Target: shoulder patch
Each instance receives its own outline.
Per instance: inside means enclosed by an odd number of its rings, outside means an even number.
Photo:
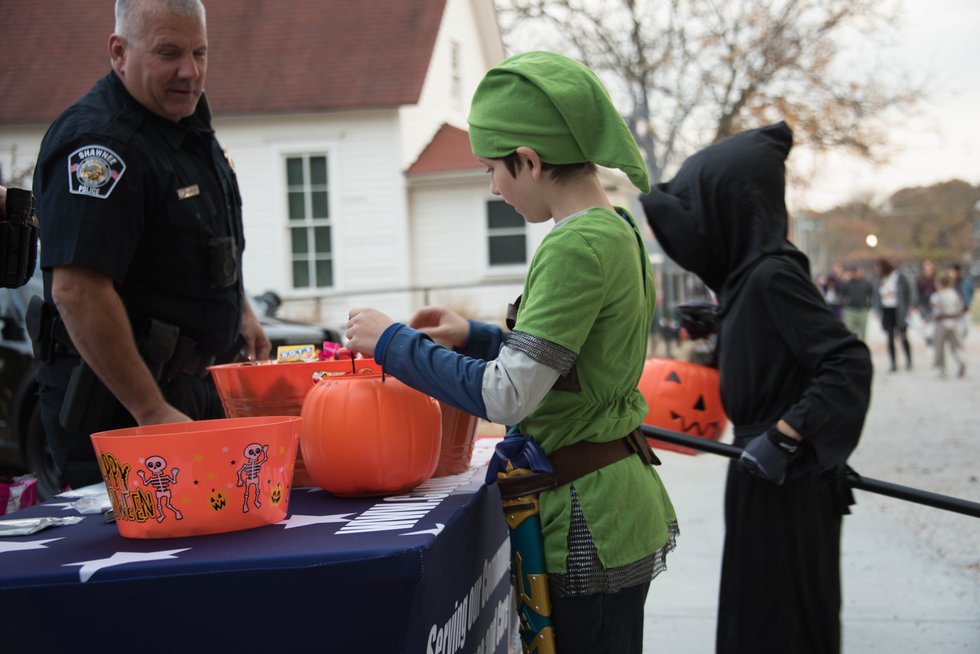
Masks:
[[[108,197],[125,171],[126,166],[123,160],[113,151],[106,147],[98,145],[90,145],[79,148],[68,157],[69,193],[84,195],[104,199]]]

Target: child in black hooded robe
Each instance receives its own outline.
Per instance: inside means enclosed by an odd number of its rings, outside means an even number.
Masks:
[[[869,402],[872,367],[868,350],[834,315],[811,280],[808,259],[788,241],[784,162],[792,145],[792,132],[784,122],[724,139],[688,158],[675,178],[642,197],[646,216],[665,252],[681,266],[699,275],[718,297],[722,314],[719,337],[720,389],[724,408],[734,427],[735,443],[746,452],[729,466],[725,500],[725,536],[716,643],[717,653],[786,654],[839,652],[841,596],[839,562],[841,518],[852,501],[841,477],[846,460],[857,444]]]

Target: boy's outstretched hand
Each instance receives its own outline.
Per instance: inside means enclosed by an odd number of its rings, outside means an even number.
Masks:
[[[382,333],[395,322],[388,316],[374,309],[368,308],[355,308],[350,311],[346,334],[347,342],[346,346],[348,350],[361,353],[366,356],[373,356],[378,341]]]
[[[408,322],[409,326],[428,335],[437,342],[453,348],[459,348],[465,346],[469,338],[470,326],[467,320],[451,310],[442,306],[427,306],[417,311]]]

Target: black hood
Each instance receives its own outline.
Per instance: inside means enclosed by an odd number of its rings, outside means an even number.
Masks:
[[[689,157],[671,181],[659,184],[641,199],[647,219],[665,253],[683,268],[696,274],[717,294],[723,307],[740,286],[747,272],[767,255],[786,256],[798,262],[809,276],[809,261],[788,240],[788,217],[785,205],[785,160],[792,146],[792,131],[784,121],[776,124],[740,133],[717,142]]]

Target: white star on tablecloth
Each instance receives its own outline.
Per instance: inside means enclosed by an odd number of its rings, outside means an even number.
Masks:
[[[318,524],[339,523],[345,523],[353,520],[345,516],[355,515],[355,513],[346,513],[344,514],[337,514],[317,516],[318,515],[298,515],[294,514],[285,520],[281,521],[275,524],[285,525],[285,529],[304,527]]]
[[[0,540],[0,553],[22,551],[47,548],[47,543],[63,539],[64,537],[57,538],[20,542],[6,541]]]
[[[434,536],[438,536],[444,528],[444,524],[440,523],[436,523],[435,527],[431,529],[403,533],[398,535],[404,536],[430,534]]]
[[[108,558],[95,560],[62,564],[63,567],[75,565],[80,566],[79,573],[80,581],[85,584],[96,572],[103,568],[131,563],[170,559],[176,558],[176,554],[192,548],[183,548],[181,549],[167,550],[152,552],[117,552]]]

